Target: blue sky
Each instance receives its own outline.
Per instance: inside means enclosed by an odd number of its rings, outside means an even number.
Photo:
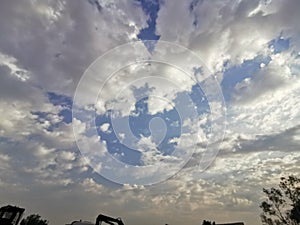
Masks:
[[[141,1],[136,1],[140,3],[142,8],[146,15],[148,15],[147,25],[149,25],[145,28],[141,29],[139,34],[136,36],[141,40],[159,40],[160,36],[156,34],[156,21],[158,12],[160,7],[160,3],[159,0],[151,1],[143,0],[139,0]]]
[[[126,1],[102,0],[66,1],[62,0],[50,2],[5,0],[0,9],[0,113],[0,190],[1,204],[19,205],[26,208],[26,214],[39,213],[53,224],[65,224],[77,219],[93,221],[99,213],[122,217],[126,224],[195,224],[204,219],[220,222],[243,221],[247,224],[261,224],[259,204],[263,197],[262,188],[276,185],[280,177],[290,174],[299,175],[300,123],[300,84],[299,79],[300,57],[299,1],[217,0],[162,1],[154,0]],[[203,165],[210,165],[204,172]]]

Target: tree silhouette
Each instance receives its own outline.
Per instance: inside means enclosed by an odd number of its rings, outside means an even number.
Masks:
[[[267,225],[300,225],[300,179],[294,176],[289,176],[288,178],[282,177],[278,188],[263,189],[263,192],[267,195],[267,200],[261,203],[260,208],[262,208],[263,212],[261,215],[262,224]]]
[[[21,221],[20,225],[48,225],[48,221],[46,220],[41,219],[41,216],[37,214],[34,214],[30,215]]]

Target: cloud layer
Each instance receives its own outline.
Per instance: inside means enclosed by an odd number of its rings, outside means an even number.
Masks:
[[[218,121],[218,116],[210,114],[200,102],[201,95],[195,92],[197,82],[184,75],[174,67],[152,63],[151,69],[161,72],[157,76],[180,85],[180,90],[159,83],[156,90],[151,88],[156,82],[141,82],[131,86],[129,82],[136,81],[149,67],[143,64],[126,68],[110,80],[101,98],[93,107],[84,109],[99,116],[99,135],[91,136],[85,135],[89,128],[80,119],[71,121],[72,100],[77,86],[88,66],[101,55],[119,45],[136,40],[141,30],[148,27],[152,16],[147,14],[142,1],[26,1],[4,0],[0,9],[0,115],[0,187],[1,204],[13,204],[25,206],[27,214],[38,212],[53,224],[64,224],[77,219],[94,220],[99,213],[106,213],[113,216],[121,216],[127,224],[168,224],[200,223],[204,218],[221,222],[242,220],[252,224],[259,224],[259,203],[262,198],[261,189],[276,184],[281,176],[292,174],[299,175],[300,150],[300,93],[299,72],[300,32],[298,24],[300,4],[298,0],[280,1],[223,0],[209,1],[160,1],[154,30],[161,40],[184,46],[194,52],[204,63],[225,93],[227,119],[225,138],[211,139],[220,152],[208,169],[202,172],[199,163],[203,158],[203,152],[210,137],[206,129],[211,122]],[[111,143],[107,137],[113,133],[111,122],[105,120],[111,105],[116,99],[115,91],[123,87],[128,87],[119,97],[134,107],[123,104],[115,105],[122,112],[120,118],[128,117],[133,111],[136,117],[143,114],[136,105],[142,89],[149,95],[166,96],[167,101],[152,98],[146,99],[149,117],[167,112],[171,115],[174,104],[180,105],[180,94],[185,94],[203,108],[195,120],[189,120],[185,114],[181,123],[169,116],[175,126],[182,125],[183,131],[180,137],[174,127],[165,146],[171,153],[175,148],[195,150],[193,156],[180,172],[163,183],[151,186],[112,183],[95,173],[88,160],[82,157],[74,139],[73,130],[92,146],[91,155],[97,148],[97,154],[109,154]],[[152,164],[161,160],[171,160],[170,155],[158,148],[146,131],[137,146],[144,150],[153,146],[143,157],[143,162]],[[87,81],[87,91],[82,100],[89,103],[89,96],[97,94],[105,77],[97,76],[97,82]],[[224,107],[207,92],[208,106],[223,113]],[[173,52],[168,58],[179,67],[186,62],[180,54]],[[201,89],[214,91],[209,81],[201,79]],[[124,52],[112,60],[118,63],[129,52]],[[185,65],[197,75],[202,70]],[[120,132],[118,137],[126,141],[126,133]],[[151,55],[146,45],[142,50]],[[122,153],[113,156],[122,160]],[[286,47],[279,46],[281,42],[288,43]],[[212,128],[223,130],[221,125]],[[230,85],[226,86],[224,80],[228,80]],[[144,176],[138,172],[135,176]]]

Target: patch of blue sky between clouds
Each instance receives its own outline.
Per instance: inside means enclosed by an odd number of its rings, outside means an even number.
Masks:
[[[151,119],[159,117],[163,119],[167,126],[168,131],[166,135],[163,140],[157,147],[160,152],[165,155],[170,155],[174,150],[174,144],[169,142],[170,139],[174,137],[178,137],[180,133],[180,127],[176,126],[172,126],[174,121],[170,120],[167,115],[175,114],[173,110],[167,114],[163,114],[152,115],[148,114],[146,101],[143,99],[136,103],[136,107],[135,111],[139,110],[139,114],[136,116],[131,116],[122,119],[128,120],[131,131],[138,140],[141,140],[142,137],[151,137],[151,132],[149,126]],[[96,123],[98,133],[102,140],[106,141],[107,148],[109,153],[114,156],[119,160],[127,164],[140,166],[144,164],[141,160],[142,153],[134,149],[132,149],[121,143],[114,131],[112,126],[111,119],[108,112],[108,114],[97,116]],[[109,124],[108,130],[104,131],[99,128],[102,124]]]
[[[145,14],[149,17],[147,21],[147,27],[140,30],[139,34],[136,36],[141,40],[156,40],[156,41],[160,39],[160,35],[156,35],[156,20],[158,16],[158,12],[160,8],[160,4],[159,0],[137,0],[138,3],[140,3],[143,10]],[[155,46],[154,46],[153,42],[146,42],[145,45],[149,51],[149,53],[153,51]]]
[[[290,38],[287,38],[279,37],[275,39],[273,39],[273,40],[269,42],[269,48],[275,49],[274,50],[274,52],[275,54],[280,53],[288,49],[289,49],[290,45]]]
[[[245,79],[250,78],[254,75],[253,74],[260,70],[260,65],[263,63],[267,65],[270,62],[271,58],[269,57],[266,58],[262,56],[258,56],[253,59],[244,61],[241,65],[236,65],[225,70],[223,79],[221,83],[222,90],[224,97],[225,101],[228,102],[231,100],[231,96],[234,90],[234,87]]]
[[[107,149],[109,153],[119,160],[127,164],[132,165],[137,165],[135,166],[141,165],[140,158],[141,160],[141,153],[126,146],[121,143],[113,129],[111,124],[112,124],[110,115],[110,111],[109,111],[105,114],[96,116],[95,123],[96,123],[98,135],[100,136],[101,140],[106,142]],[[104,124],[109,124],[108,130],[104,131],[101,128],[101,127]]]
[[[234,87],[239,83],[248,78],[252,78],[254,74],[260,70],[262,64],[267,65],[270,63],[272,57],[268,56],[259,55],[252,59],[244,61],[241,65],[235,65],[226,69],[224,72],[223,81],[222,79],[221,85],[225,101],[230,102],[232,95],[234,91]],[[277,54],[289,49],[290,45],[290,39],[288,38],[279,37],[274,39],[269,42],[268,46],[273,52],[273,54]],[[224,64],[225,68],[229,63],[228,61]]]
[[[181,122],[178,114],[175,108],[174,109],[153,115],[149,114],[148,107],[147,98],[144,98],[135,103],[135,108],[130,116],[122,119],[129,121],[129,125],[132,133],[139,141],[143,137],[151,137],[155,134],[152,134],[149,125],[151,120],[155,118],[161,118],[164,122],[167,128],[167,132],[162,141],[157,145],[157,149],[164,155],[171,155],[175,148],[176,143],[170,143],[170,140],[176,137],[180,137],[181,129]],[[111,119],[108,112],[107,114],[97,116],[96,121],[96,125],[98,129],[98,133],[102,140],[106,140],[107,148],[110,154],[117,156],[118,159],[127,164],[134,165],[143,165],[141,158],[142,154],[138,151],[130,148],[125,145],[118,140],[118,138],[114,132],[111,121]],[[109,124],[109,127],[107,131],[102,131],[99,127],[104,124]],[[125,136],[126,139],[126,133]]]
[[[71,97],[64,95],[59,94],[52,92],[48,92],[47,95],[49,102],[55,106],[57,106],[61,107],[61,109],[58,114],[59,117],[62,117],[62,120],[58,122],[54,123],[52,121],[47,128],[48,131],[52,131],[63,123],[64,123],[68,124],[72,122],[72,105],[73,103]],[[37,116],[36,121],[40,123],[44,123],[50,119],[52,113],[46,112],[34,111],[30,114]]]
[[[72,106],[73,102],[71,97],[65,95],[57,94],[53,92],[49,92],[47,93],[49,101],[53,104],[53,105],[58,106],[58,105],[62,107],[62,109],[59,113],[58,115],[63,117],[63,122],[68,124],[72,122]]]
[[[174,101],[174,108],[170,110],[165,110],[161,112],[151,115],[148,110],[148,97],[138,99],[140,92],[147,92],[150,88],[145,85],[145,86],[134,90],[135,96],[138,100],[135,104],[135,106],[130,115],[127,117],[120,118],[121,120],[128,121],[132,134],[139,140],[144,137],[148,138],[157,135],[151,133],[150,121],[156,118],[160,118],[166,127],[167,132],[160,143],[156,145],[159,152],[163,155],[172,155],[178,143],[170,141],[176,138],[180,138],[183,132],[187,134],[188,130],[182,131],[183,121],[189,118],[190,115],[179,115],[176,109],[180,104],[186,107],[196,107],[198,115],[209,114],[210,111],[208,102],[199,85],[193,86],[192,91],[184,93],[182,92],[177,93],[177,96]],[[143,165],[142,157],[142,153],[125,145],[118,139],[123,135],[125,139],[127,134],[116,134],[114,131],[109,111],[103,115],[97,115],[96,120],[97,131],[102,140],[106,141],[108,152],[113,155],[119,160],[127,164],[139,166]],[[192,105],[187,105],[184,96],[188,96],[194,104]],[[101,126],[105,124],[109,124],[108,129],[102,131]],[[153,129],[157,133],[161,124],[158,125],[157,129]],[[206,132],[210,132],[209,129],[203,131]]]

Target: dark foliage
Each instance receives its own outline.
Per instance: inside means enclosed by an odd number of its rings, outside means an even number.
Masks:
[[[46,220],[41,219],[41,216],[37,214],[34,214],[30,215],[21,221],[20,225],[48,225],[48,221]]]
[[[300,225],[300,179],[294,176],[289,176],[288,178],[282,177],[278,188],[263,189],[263,192],[267,195],[267,200],[263,201],[260,206],[264,212],[261,215],[262,224],[267,225]]]

